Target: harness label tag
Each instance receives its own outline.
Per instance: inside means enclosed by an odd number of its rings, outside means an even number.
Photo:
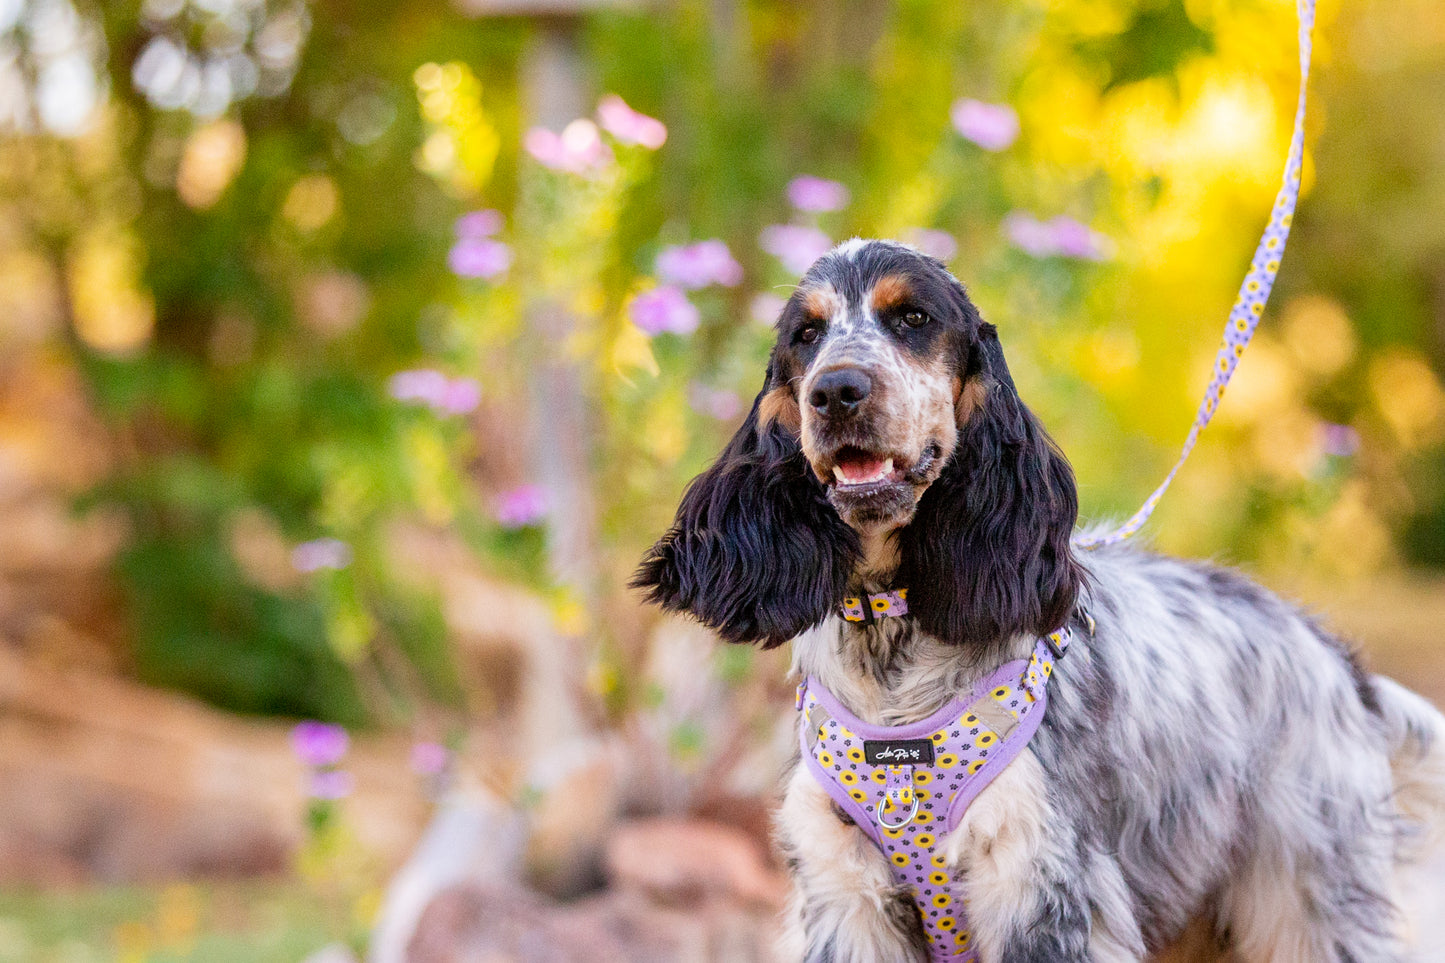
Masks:
[[[934,747],[931,739],[914,739],[912,740],[865,740],[863,744],[865,759],[867,763],[875,765],[897,765],[934,764]]]

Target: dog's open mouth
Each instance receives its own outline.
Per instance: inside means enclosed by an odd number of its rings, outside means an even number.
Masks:
[[[941,454],[941,448],[936,444],[928,444],[916,460],[911,461],[902,455],[872,451],[852,445],[844,445],[831,455],[819,468],[830,488],[839,492],[862,493],[898,484],[918,485],[926,483]]]
[[[896,453],[872,450],[853,445],[844,445],[814,465],[818,475],[826,480],[828,500],[847,523],[857,526],[882,523],[897,524],[911,517],[920,489],[931,481],[939,462],[942,449],[936,444],[929,444],[916,460]]]
[[[835,454],[832,470],[834,487],[838,489],[853,492],[860,492],[887,484],[901,482],[905,471],[895,465],[895,457],[869,452],[853,446],[845,446]]]

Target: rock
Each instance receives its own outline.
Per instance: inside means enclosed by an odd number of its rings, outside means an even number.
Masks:
[[[473,884],[458,885],[440,893],[427,907],[408,946],[406,963],[628,963],[632,960],[608,934],[594,926],[572,926],[558,908],[521,887],[498,884]]]
[[[604,932],[622,946],[630,963],[771,963],[778,958],[774,951],[778,935],[779,913],[746,909],[727,901],[716,900],[687,907],[660,905],[638,892],[612,891],[567,909],[566,918],[574,928],[588,932]]]
[[[768,867],[760,846],[753,838],[730,826],[698,820],[647,819],[621,825],[607,845],[606,862],[609,879],[620,889],[634,889],[664,903],[687,904],[720,900],[764,909],[780,909],[787,897],[787,884],[783,877]]]
[[[97,880],[123,882],[199,876],[246,876],[285,869],[302,834],[306,782],[302,766],[292,754],[287,723],[240,719],[208,708],[193,700],[73,666],[59,666],[0,647],[0,884]],[[355,744],[344,765],[355,776],[356,789],[343,808],[360,845],[384,863],[399,864],[417,837],[429,807],[420,782],[396,776],[407,771],[408,742],[366,739]]]
[[[522,874],[522,859],[526,828],[521,816],[481,788],[453,791],[441,804],[413,854],[389,886],[371,942],[369,963],[404,963],[423,914],[443,892],[461,882],[516,885]],[[441,910],[439,920],[431,926],[452,927],[459,909]],[[432,936],[426,945],[433,946],[439,937]]]
[[[527,792],[535,794],[538,801],[530,814],[530,832],[526,853],[527,881],[552,897],[571,898],[596,888],[603,880],[603,851],[620,809],[621,770],[614,745],[599,739],[583,739],[559,740],[549,752],[534,760],[528,776]]]
[[[615,963],[772,963],[776,913],[760,914],[721,902],[685,909],[660,906],[636,892],[606,892],[570,906],[549,901],[523,888],[505,885],[470,884],[455,887],[440,894],[423,915],[405,963]]]

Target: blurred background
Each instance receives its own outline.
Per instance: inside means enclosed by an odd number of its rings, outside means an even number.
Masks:
[[[722,447],[758,391],[780,301],[815,256],[850,235],[901,237],[948,261],[1001,332],[1019,388],[1075,463],[1086,518],[1127,516],[1175,458],[1281,174],[1298,77],[1294,5],[1286,0],[691,0],[613,5],[602,0],[105,0],[0,0],[0,961],[763,960],[783,886],[766,841],[767,808],[792,737],[786,655],[717,646],[704,631],[642,608],[624,585],[640,552],[667,526],[683,486]],[[1149,528],[1161,549],[1233,563],[1319,611],[1381,670],[1440,700],[1445,686],[1445,167],[1445,9],[1435,0],[1324,0],[1319,11],[1303,199],[1275,295],[1220,415]]]

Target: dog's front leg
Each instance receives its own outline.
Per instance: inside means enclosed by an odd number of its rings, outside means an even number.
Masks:
[[[1026,749],[971,803],[945,845],[950,866],[963,873],[969,896],[969,919],[982,963],[1120,963],[1139,960],[1144,950],[1122,881],[1112,865],[1084,864],[1072,825],[1050,810],[1044,773],[1036,757]]]
[[[780,958],[791,963],[908,963],[928,960],[921,925],[910,897],[895,886],[888,862],[860,828],[840,820],[831,799],[801,763],[789,781],[777,823],[778,841],[792,868],[793,892]]]

